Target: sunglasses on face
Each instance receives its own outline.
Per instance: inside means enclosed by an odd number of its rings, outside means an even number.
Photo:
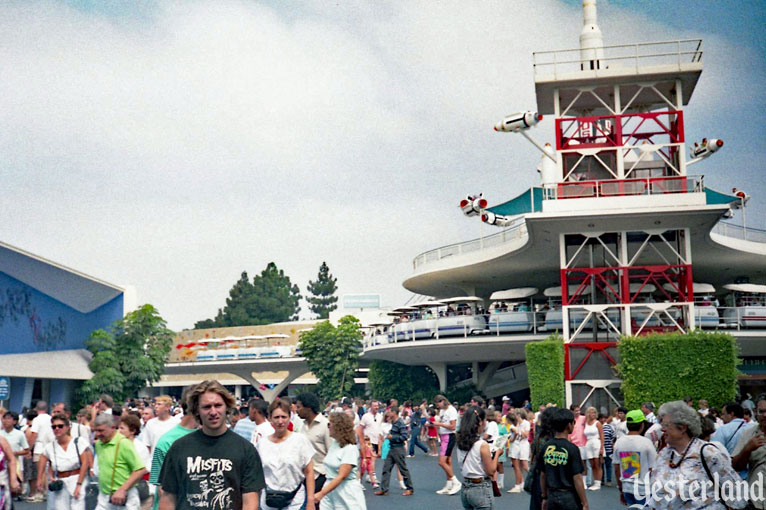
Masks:
[[[66,425],[64,424],[53,424],[51,425],[52,429],[56,429],[65,428]]]

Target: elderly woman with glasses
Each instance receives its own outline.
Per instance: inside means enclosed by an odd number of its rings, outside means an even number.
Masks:
[[[727,457],[715,445],[699,439],[701,432],[701,424],[699,416],[695,410],[679,400],[662,404],[657,414],[667,446],[659,452],[651,472],[651,492],[648,496],[648,507],[659,510],[689,509],[726,510],[727,507],[740,509],[747,506],[747,500],[728,497],[735,495],[736,484],[741,481],[738,475],[731,466]],[[717,479],[718,492],[713,481]]]
[[[757,489],[758,481],[766,479],[766,394],[758,395],[755,411],[755,415],[757,419],[757,426],[752,426],[743,431],[732,453],[732,463],[735,470],[748,470],[748,482],[751,488]],[[759,510],[766,509],[766,499],[762,498],[761,500],[753,500],[752,505]]]

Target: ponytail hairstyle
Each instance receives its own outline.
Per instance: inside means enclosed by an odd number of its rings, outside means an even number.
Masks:
[[[457,445],[459,449],[466,452],[470,450],[475,442],[479,439],[482,431],[479,428],[479,424],[486,418],[485,410],[479,407],[474,406],[470,406],[465,412],[461,420],[459,429],[457,433]]]

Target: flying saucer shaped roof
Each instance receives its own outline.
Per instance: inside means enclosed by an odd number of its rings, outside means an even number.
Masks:
[[[766,285],[752,284],[728,284],[723,286],[725,289],[733,291],[749,293],[766,293]]]
[[[715,288],[713,285],[705,283],[693,283],[693,290],[694,294],[711,294],[715,292]],[[670,283],[666,283],[662,285],[664,289],[670,292],[677,292],[677,291],[674,285]]]
[[[532,287],[524,287],[498,291],[494,292],[490,297],[490,300],[512,300],[528,298],[538,293],[539,289]]]
[[[448,304],[455,303],[482,302],[484,301],[482,298],[474,296],[464,296],[460,297],[454,297],[443,299],[441,301]]]

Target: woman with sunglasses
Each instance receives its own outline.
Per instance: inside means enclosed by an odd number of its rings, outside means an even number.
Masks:
[[[55,440],[47,445],[40,457],[38,465],[38,476],[37,481],[38,487],[42,487],[45,472],[47,467],[49,475],[47,510],[85,510],[85,491],[87,472],[91,464],[90,445],[82,438],[72,438],[70,434],[70,422],[64,414],[55,414],[50,421]]]

